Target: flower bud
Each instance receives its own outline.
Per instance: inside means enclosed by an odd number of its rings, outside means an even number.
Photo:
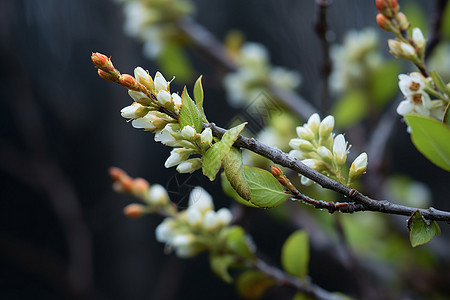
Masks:
[[[349,179],[352,180],[359,178],[365,171],[367,167],[368,162],[368,158],[366,153],[361,153],[353,162],[350,168],[349,173]]]
[[[165,90],[162,90],[158,93],[157,98],[158,102],[162,105],[165,106],[171,103],[172,101],[172,99],[170,93]]]
[[[329,115],[320,123],[319,130],[319,136],[324,139],[327,139],[330,135],[331,134],[333,129],[334,129],[335,120],[333,116]]]
[[[120,76],[120,74],[118,75],[112,74],[104,71],[100,69],[98,69],[98,73],[99,77],[106,81],[114,81],[114,82],[118,81],[118,76]]]
[[[425,39],[420,28],[414,28],[412,32],[412,39],[414,43],[419,49],[423,49],[425,47],[426,43]]]
[[[141,129],[141,128],[149,131],[153,131],[156,130],[156,126],[152,123],[158,118],[154,115],[155,114],[149,113],[143,117],[135,119],[132,121],[132,125],[134,128]]]
[[[219,224],[219,220],[216,213],[212,210],[210,210],[205,213],[203,221],[203,225],[204,229],[209,230],[214,230]]]
[[[188,125],[187,125],[182,129],[181,134],[184,138],[189,140],[195,136],[196,135],[196,131],[192,126]]]
[[[340,166],[344,165],[346,161],[347,155],[347,143],[345,140],[344,135],[340,134],[335,137],[333,146],[333,150],[334,160],[337,165]]]
[[[171,152],[170,156],[168,158],[165,163],[165,167],[168,168],[175,166],[186,160],[190,155],[193,151],[192,149],[180,148],[176,148],[171,151]]]
[[[133,180],[132,189],[132,195],[138,198],[140,198],[145,195],[148,191],[149,189],[149,185],[148,181],[142,178],[136,178]]]
[[[168,242],[173,239],[175,234],[172,226],[174,222],[171,218],[166,218],[163,222],[158,225],[155,231],[156,239],[158,241],[163,243]]]
[[[158,92],[162,90],[168,90],[168,83],[164,77],[160,72],[157,72],[154,78],[154,83],[156,92]]]
[[[220,225],[225,226],[229,225],[232,219],[232,215],[229,209],[225,208],[222,208],[217,211],[216,216]]]
[[[173,101],[175,107],[181,107],[182,103],[181,97],[177,94],[176,93],[172,93],[172,97]]]
[[[390,51],[395,57],[399,57],[408,60],[413,61],[417,60],[417,55],[414,48],[410,45],[406,43],[391,39],[387,41],[390,49]]]
[[[140,85],[135,78],[128,74],[124,74],[119,77],[119,83],[130,90],[137,91],[141,91],[141,87]]]
[[[205,128],[201,134],[201,143],[204,144],[210,145],[212,142],[213,138],[212,134],[212,130],[209,128]]]
[[[317,149],[317,153],[322,160],[328,163],[329,163],[333,160],[333,156],[332,152],[326,147],[322,146]]]
[[[134,219],[135,219],[139,218],[143,216],[147,213],[146,208],[144,205],[134,203],[127,205],[124,209],[124,214],[128,217]]]
[[[392,31],[392,24],[391,20],[384,15],[380,13],[376,15],[376,21],[379,27],[384,30],[387,31]]]
[[[150,90],[150,91],[154,89],[154,83],[151,77],[148,73],[147,71],[140,67],[136,67],[134,71],[135,78],[136,78],[138,82],[145,86],[146,88]]]
[[[282,171],[279,167],[273,166],[271,166],[271,171],[272,175],[276,178],[282,176],[283,176],[283,172]]]
[[[137,109],[143,106],[136,102],[131,105],[124,108],[120,111],[122,117],[128,119],[134,119],[139,117],[136,113]]]
[[[186,215],[187,221],[191,226],[195,226],[201,223],[203,218],[201,211],[196,207],[194,206],[190,206],[186,211]]]
[[[201,211],[202,212],[206,212],[206,211],[214,209],[213,201],[211,196],[206,190],[199,186],[196,186],[191,192],[189,196],[189,207],[195,207]]]
[[[305,140],[310,141],[314,140],[315,136],[314,132],[307,126],[300,126],[296,128],[297,135],[301,138]]]
[[[176,169],[179,173],[191,173],[201,168],[202,167],[202,163],[200,158],[193,158],[180,163]]]
[[[163,186],[158,184],[155,184],[150,187],[149,192],[149,202],[154,205],[161,206],[163,206],[169,202],[169,196],[166,190]]]
[[[106,56],[100,53],[96,52],[97,53],[92,53],[91,57],[92,63],[93,61],[94,66],[101,70],[102,70],[107,73],[109,73],[115,71],[115,69],[110,59]]]
[[[320,123],[320,118],[318,114],[317,113],[313,113],[315,114],[311,115],[307,122],[307,124],[309,128],[314,134],[318,134]]]
[[[404,30],[405,31],[409,28],[410,24],[405,15],[401,12],[400,11],[397,15],[397,20],[399,24],[400,30]]]

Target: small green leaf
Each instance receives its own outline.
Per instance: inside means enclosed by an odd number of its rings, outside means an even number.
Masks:
[[[240,257],[248,259],[253,257],[254,255],[249,246],[244,229],[241,227],[237,225],[230,227],[226,233],[226,245],[228,250]]]
[[[244,173],[242,158],[242,154],[240,150],[236,147],[232,147],[230,151],[225,156],[223,159],[223,165],[226,177],[233,188],[242,198],[248,201],[251,197],[251,193],[250,188],[245,178]]]
[[[226,177],[226,176],[224,172],[221,175],[221,180],[222,188],[225,194],[234,199],[238,202],[246,206],[253,207],[257,207],[257,206],[239,196],[239,195],[231,185]]]
[[[157,58],[158,65],[159,65],[163,74],[170,74],[174,76],[181,82],[185,82],[190,81],[191,77],[193,73],[193,68],[190,60],[187,56],[183,48],[180,44],[175,42],[171,42],[166,45],[163,50]]]
[[[284,203],[289,197],[289,195],[285,193],[280,183],[275,179],[271,173],[265,170],[258,168],[244,165],[244,174],[251,191],[251,198],[250,202],[257,206],[261,208],[272,208],[277,207]]]
[[[412,132],[411,137],[414,144],[419,151],[433,163],[445,170],[450,171],[450,127],[434,119],[428,117],[417,115],[406,115],[405,117],[409,126],[411,127]]]
[[[208,177],[212,182],[215,178],[222,164],[222,161],[225,156],[230,150],[232,146],[247,123],[244,123],[232,128],[225,133],[222,138],[221,141],[217,142],[209,149],[206,152],[202,157],[202,170],[204,175]]]
[[[284,244],[282,248],[281,262],[284,269],[289,273],[300,278],[304,278],[308,273],[308,265],[310,257],[309,244],[308,235],[306,231],[302,230],[297,230],[288,237]]]
[[[181,129],[188,125],[193,126],[198,134],[202,131],[202,116],[193,101],[190,97],[185,86],[181,97],[182,101],[182,106],[180,110],[179,122]]]
[[[413,213],[413,214],[408,220],[408,229],[410,232],[410,240],[412,247],[416,247],[427,243],[436,235],[440,235],[441,231],[436,221],[428,221],[422,216],[418,210]]]
[[[232,283],[233,279],[229,273],[228,268],[235,263],[235,257],[232,255],[216,253],[212,253],[209,259],[211,268],[213,272],[223,280],[228,283]]]
[[[203,117],[203,121],[207,123],[209,123],[206,118],[203,107],[204,95],[202,84],[201,79],[202,81],[202,76],[200,76],[197,80],[194,86],[194,98],[198,109],[201,113]]]
[[[400,63],[396,60],[379,65],[370,76],[369,83],[369,87],[370,99],[376,104],[380,107],[384,107],[384,105],[394,98],[398,91],[398,82],[397,77],[400,72]]]
[[[356,90],[348,92],[338,99],[332,111],[332,115],[336,118],[336,125],[340,128],[347,128],[357,123],[364,118],[367,112],[367,97],[364,92]]]
[[[443,119],[443,123],[449,126],[450,126],[450,113],[449,115],[450,107],[450,102],[449,102],[446,107],[444,113]]]
[[[269,277],[263,273],[259,271],[255,270],[250,270],[243,273],[237,278],[236,283],[236,288],[239,295],[244,299],[253,300],[261,298],[267,289],[275,285],[275,280]]]

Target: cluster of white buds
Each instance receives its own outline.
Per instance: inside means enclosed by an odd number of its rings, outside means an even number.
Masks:
[[[268,83],[278,88],[285,90],[294,90],[301,84],[301,77],[299,73],[294,71],[290,71],[281,67],[271,67],[269,63],[269,56],[265,47],[262,44],[246,42],[241,48],[236,58],[236,62],[239,68],[236,72],[227,74],[224,78],[224,86],[227,92],[227,96],[230,104],[234,107],[240,107],[244,105],[246,101],[251,101],[258,99],[258,95],[267,88]]]
[[[122,117],[132,120],[132,126],[136,128],[141,128],[153,132],[160,131],[169,123],[177,121],[158,110],[160,106],[168,109],[178,115],[182,102],[181,97],[175,93],[170,94],[170,84],[160,72],[157,72],[154,79],[141,67],[137,67],[134,71],[135,79],[150,91],[151,95],[143,92],[130,89],[128,92],[130,96],[135,102],[121,110]],[[155,99],[157,100],[159,106],[154,104]]]
[[[192,191],[189,198],[189,206],[186,210],[179,213],[172,217],[166,218],[156,229],[156,239],[160,242],[165,243],[168,250],[175,250],[177,256],[184,258],[196,256],[199,252],[215,247],[215,242],[223,229],[230,225],[232,218],[231,212],[226,208],[222,208],[215,212],[212,197],[202,187],[195,187]]]
[[[406,99],[401,102],[397,108],[397,113],[403,116],[407,114],[417,114],[425,116],[429,116],[437,119],[442,120],[444,114],[445,106],[442,100],[431,100],[429,95],[426,91],[428,85],[432,85],[431,78],[425,78],[421,73],[410,73],[409,75],[403,74],[399,74],[399,87]]]
[[[167,124],[165,128],[155,134],[155,141],[158,141],[168,146],[174,147],[165,163],[166,168],[177,166],[177,171],[180,173],[191,173],[201,168],[202,166],[202,161],[200,157],[188,158],[192,155],[202,155],[211,147],[213,139],[211,128],[205,128],[201,133],[197,133],[193,127],[188,125],[181,130],[179,124]]]
[[[330,53],[333,64],[333,72],[331,73],[329,82],[331,90],[337,93],[345,92],[350,89],[355,89],[365,87],[367,78],[366,74],[371,74],[378,67],[382,61],[382,57],[378,51],[379,37],[376,31],[372,28],[367,28],[360,31],[352,30],[347,33],[345,37],[342,45],[336,44],[331,47]]]
[[[176,21],[181,18],[192,14],[194,10],[191,1],[181,0],[149,1],[148,0],[119,0],[124,3],[123,8],[125,16],[125,20],[124,29],[127,34],[140,40],[144,43],[143,51],[146,56],[153,59],[163,52],[167,45],[177,38],[177,31]]]
[[[414,28],[412,32],[412,36],[411,41],[396,40],[390,39],[388,41],[390,51],[395,57],[402,58],[417,64],[421,64],[425,50],[426,45],[426,41],[420,28]]]
[[[354,160],[346,177],[344,173],[344,166],[346,162],[349,149],[348,143],[342,133],[336,136],[333,132],[335,120],[333,116],[329,115],[321,121],[319,115],[315,113],[309,119],[303,126],[300,126],[296,128],[298,138],[294,138],[288,143],[292,149],[289,154],[294,157],[300,160],[309,167],[329,177],[348,185],[358,178],[365,172],[367,165],[367,153],[362,153]],[[301,182],[306,185],[313,182],[302,175]]]

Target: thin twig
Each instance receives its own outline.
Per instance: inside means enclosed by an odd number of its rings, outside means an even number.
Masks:
[[[359,191],[350,188],[308,167],[301,162],[278,149],[273,148],[259,142],[256,139],[239,136],[234,145],[240,147],[247,149],[269,159],[275,163],[291,169],[321,185],[324,188],[332,190],[341,194],[364,206],[366,211],[372,211],[390,214],[402,215],[407,216],[411,216],[414,212],[419,211],[423,217],[427,219],[441,221],[450,221],[450,212],[442,211],[435,209],[431,207],[427,209],[422,209],[405,206],[392,203],[386,200],[376,200],[364,195]],[[212,123],[204,126],[211,128],[214,136],[221,138],[227,130]]]
[[[328,41],[327,36],[329,29],[327,22],[326,15],[327,8],[332,4],[332,0],[315,0],[316,8],[317,12],[315,24],[315,30],[320,40],[321,45],[323,54],[322,57],[322,63],[320,72],[322,77],[321,88],[322,93],[320,107],[322,112],[326,112],[329,107],[329,91],[328,82],[332,69],[332,62],[330,57],[329,50],[330,46]]]
[[[425,60],[428,59],[435,48],[440,42],[442,39],[442,23],[443,15],[449,2],[449,0],[438,0],[437,3],[434,18],[433,17],[432,29],[429,42],[427,43],[427,47],[425,53]]]
[[[289,275],[277,268],[269,265],[262,260],[258,259],[255,263],[256,268],[265,274],[275,279],[279,285],[290,286],[308,295],[320,300],[340,300],[345,298],[335,294],[331,293],[318,286],[306,281],[303,281],[296,277]]]

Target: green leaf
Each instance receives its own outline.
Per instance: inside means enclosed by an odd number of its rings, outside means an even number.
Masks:
[[[209,123],[206,118],[203,107],[204,95],[202,84],[201,79],[202,81],[202,76],[200,76],[197,80],[194,86],[194,98],[198,109],[201,113],[203,117],[203,121],[207,123]]]
[[[235,263],[235,257],[232,255],[216,253],[211,253],[209,260],[210,262],[210,266],[213,272],[223,280],[228,283],[232,283],[233,279],[229,273],[228,268]]]
[[[336,118],[336,125],[340,128],[347,128],[357,123],[364,118],[367,112],[367,97],[364,92],[356,90],[347,93],[338,99],[332,111],[332,115]]]
[[[450,117],[449,113],[450,109],[450,100],[446,107],[444,113],[443,119],[443,123],[449,126],[450,126]]]
[[[405,117],[409,126],[410,126],[412,131],[411,136],[413,142],[417,149],[428,159],[433,163],[445,170],[450,171],[450,127],[434,119],[428,117],[417,115],[406,115]]]
[[[398,81],[397,77],[400,72],[400,65],[398,61],[393,61],[385,63],[378,66],[370,76],[369,84],[369,88],[370,98],[376,104],[380,107],[384,107],[384,105],[392,100],[398,92]]]
[[[448,94],[446,95],[450,96],[450,88],[448,88],[440,76],[436,71],[432,71],[431,73],[430,71],[430,76],[438,89],[443,93]]]
[[[244,173],[251,191],[251,198],[250,202],[257,206],[261,208],[272,208],[277,207],[284,203],[289,197],[284,191],[280,183],[275,179],[271,173],[265,170],[258,168],[244,165]]]
[[[209,149],[206,152],[202,157],[202,170],[204,175],[208,177],[212,182],[215,178],[222,164],[222,161],[225,156],[230,150],[232,146],[247,123],[244,123],[232,128],[225,133],[220,141],[216,143]]]
[[[163,50],[157,58],[157,61],[160,67],[163,74],[170,74],[174,76],[181,82],[191,81],[190,80],[193,73],[193,68],[189,59],[184,51],[182,46],[175,42],[173,42],[166,45]]]
[[[230,227],[226,233],[226,243],[227,249],[241,258],[247,258],[245,259],[253,258],[254,255],[249,246],[244,229],[241,227],[236,225],[231,227]]]
[[[261,298],[267,289],[275,285],[275,280],[269,277],[263,273],[259,271],[255,270],[250,270],[243,273],[237,278],[236,283],[236,288],[238,293],[242,298],[252,300]]]
[[[246,206],[253,207],[257,207],[257,206],[239,196],[239,195],[231,185],[226,177],[226,176],[224,172],[221,175],[221,180],[222,188],[225,194],[234,199],[238,202]]]
[[[436,221],[428,221],[422,216],[418,210],[413,213],[413,214],[408,220],[408,229],[410,232],[410,240],[412,247],[416,247],[427,243],[436,235],[440,235],[441,231]]]
[[[193,126],[198,134],[202,131],[202,118],[201,114],[197,108],[193,101],[190,97],[185,86],[181,97],[182,101],[182,105],[180,111],[179,122],[181,129],[188,125]]]
[[[242,198],[248,201],[251,197],[251,193],[250,188],[245,178],[241,152],[237,147],[232,147],[230,151],[225,156],[223,159],[223,165],[226,177],[233,188]]]
[[[289,273],[300,278],[304,278],[308,273],[308,265],[310,257],[308,235],[306,231],[302,230],[297,230],[288,237],[284,244],[282,248],[281,262],[284,269]]]

